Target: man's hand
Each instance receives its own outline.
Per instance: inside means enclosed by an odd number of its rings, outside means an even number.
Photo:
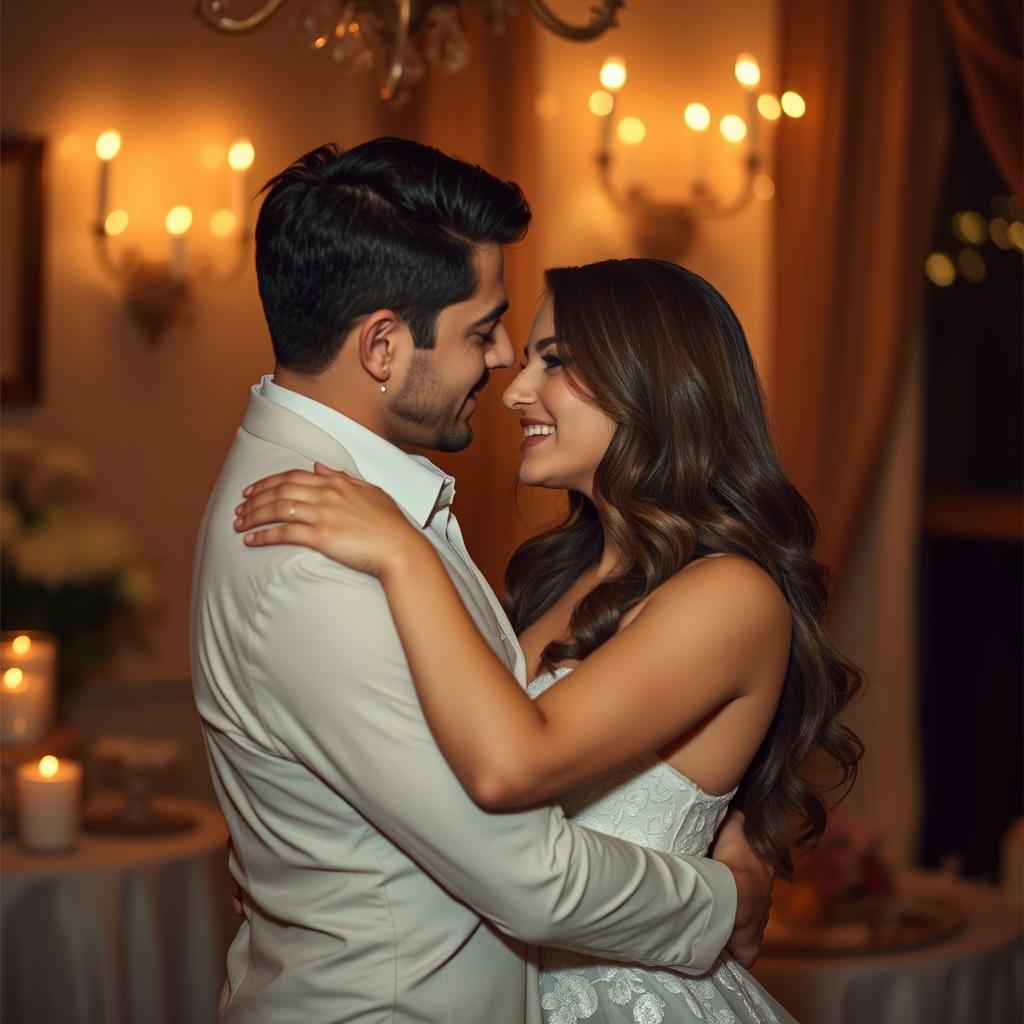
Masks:
[[[727,815],[717,835],[712,851],[713,858],[727,866],[733,873],[737,889],[737,907],[734,927],[727,945],[728,952],[744,967],[750,968],[758,957],[771,905],[771,893],[774,871],[772,867],[760,860],[750,847],[743,830],[744,816],[740,811],[731,810]]]

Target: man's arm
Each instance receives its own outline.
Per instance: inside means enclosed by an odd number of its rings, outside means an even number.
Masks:
[[[283,567],[261,591],[250,622],[251,672],[264,727],[283,749],[307,766],[446,887],[505,932],[532,943],[563,947],[701,974],[711,966],[732,933],[736,912],[736,887],[732,872],[721,863],[651,850],[571,825],[557,807],[491,814],[474,805],[448,767],[426,727],[381,587],[368,577],[343,568],[313,552],[305,552]],[[437,657],[450,659],[459,656],[438,637]]]

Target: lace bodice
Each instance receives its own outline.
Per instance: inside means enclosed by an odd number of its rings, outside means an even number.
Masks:
[[[591,957],[558,949],[541,950],[541,993],[545,1024],[576,1024],[587,1019],[593,1024],[689,1024],[696,1021],[720,1024],[797,1024],[743,969],[726,957],[704,978],[687,977],[667,971],[650,971],[629,964],[598,961]],[[577,824],[651,848],[684,855],[705,856],[736,790],[719,796],[709,794],[653,753],[625,768],[562,795],[559,800],[567,816]],[[536,677],[526,689],[533,700],[573,670],[568,667]]]
[[[708,794],[655,754],[650,754],[627,767],[562,795],[560,801],[567,816],[579,825],[645,846],[680,854],[704,856],[736,791],[718,796]],[[534,699],[573,670],[567,667],[539,676],[528,685],[528,694]]]

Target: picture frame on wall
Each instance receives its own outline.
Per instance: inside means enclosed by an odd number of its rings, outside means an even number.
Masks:
[[[0,140],[0,222],[4,226],[0,236],[0,394],[2,404],[37,404],[42,398],[42,264],[44,201],[45,142],[25,136],[4,135]]]

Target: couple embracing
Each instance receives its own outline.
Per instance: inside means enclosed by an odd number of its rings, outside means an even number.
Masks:
[[[621,260],[547,271],[546,292],[504,403],[523,426],[521,481],[569,492],[568,521],[520,546],[509,563],[504,607],[471,561],[452,508],[456,482],[410,448],[457,451],[472,441],[471,417],[490,372],[517,359],[504,325],[503,248],[525,234],[531,213],[518,187],[426,146],[382,138],[345,151],[321,146],[270,181],[255,231],[258,283],[275,355],[274,373],[256,385],[201,524],[193,586],[192,675],[215,785],[232,837],[231,871],[244,896],[244,919],[229,952],[222,1020],[263,1024],[574,1024],[792,1021],[745,970],[757,955],[774,873],[787,873],[792,836],[812,839],[824,828],[824,801],[799,773],[809,754],[823,752],[851,779],[860,749],[836,717],[860,681],[824,630],[825,572],[813,558],[814,520],[772,452],[758,380],[741,328],[727,302],[700,276],[660,260]]]

